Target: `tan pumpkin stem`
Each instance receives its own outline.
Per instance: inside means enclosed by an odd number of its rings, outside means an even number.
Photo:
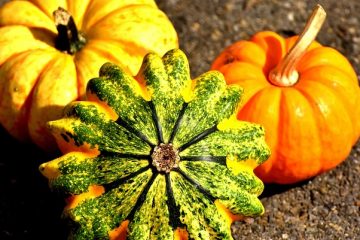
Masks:
[[[311,15],[307,21],[303,31],[293,46],[285,56],[274,69],[270,72],[269,77],[269,81],[274,85],[283,87],[292,86],[297,82],[300,74],[296,71],[296,67],[301,58],[305,53],[307,49],[315,39],[322,26],[324,22],[326,17],[326,12],[318,3],[315,7]]]
[[[66,52],[70,54],[73,54],[80,50],[86,43],[86,39],[78,30],[71,14],[64,9],[60,7],[55,11],[53,12],[54,20],[58,31],[58,35],[56,39],[55,46],[58,50]]]

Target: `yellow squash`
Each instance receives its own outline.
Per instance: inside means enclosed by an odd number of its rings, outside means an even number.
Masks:
[[[157,8],[156,3],[151,0],[51,0],[33,0],[29,1],[12,1],[4,4],[0,9],[0,123],[11,135],[20,140],[30,140],[43,149],[53,151],[56,145],[46,128],[46,122],[59,118],[65,105],[73,100],[80,99],[84,96],[88,79],[98,75],[98,70],[102,64],[109,61],[119,65],[129,73],[135,75],[139,69],[144,55],[149,52],[153,52],[163,55],[167,50],[178,47],[177,35],[173,26],[165,14]]]

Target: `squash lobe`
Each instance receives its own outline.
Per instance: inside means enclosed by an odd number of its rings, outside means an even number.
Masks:
[[[123,239],[126,230],[126,239],[232,239],[230,227],[232,221],[242,219],[236,216],[257,216],[263,213],[264,209],[258,197],[263,189],[263,183],[253,174],[253,169],[269,157],[270,151],[264,140],[264,130],[260,125],[237,121],[234,115],[241,97],[242,90],[235,86],[227,86],[221,74],[215,71],[206,73],[191,81],[186,57],[181,50],[175,49],[166,53],[162,58],[152,53],[146,56],[136,80],[117,66],[107,63],[100,69],[100,76],[89,81],[87,95],[96,102],[82,101],[76,102],[68,106],[62,119],[48,123],[59,145],[74,145],[73,151],[56,160],[56,165],[51,162],[42,164],[40,169],[46,177],[50,176],[50,186],[76,196],[84,194],[92,186],[101,186],[103,190],[100,195],[84,198],[73,207],[64,209],[64,215],[71,224],[71,236],[76,239],[102,238],[107,239]],[[97,155],[79,159],[76,148],[83,152],[98,150]],[[45,174],[50,167],[56,169],[57,175]],[[191,99],[184,99],[183,91],[191,91]],[[117,114],[109,114],[109,108]],[[152,96],[148,101],[144,96]]]

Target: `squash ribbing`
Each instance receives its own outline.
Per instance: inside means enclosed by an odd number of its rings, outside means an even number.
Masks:
[[[267,159],[270,153],[264,139],[264,131],[261,126],[236,120],[234,115],[241,97],[242,91],[239,87],[226,85],[222,75],[215,71],[206,73],[191,82],[187,58],[181,50],[171,50],[161,58],[155,54],[148,54],[139,73],[136,77],[137,81],[113,64],[105,64],[100,71],[100,77],[90,80],[88,87],[88,97],[91,101],[74,102],[65,109],[65,118],[48,123],[60,146],[71,150],[67,154],[51,162],[41,165],[40,169],[46,177],[50,178],[50,187],[79,196],[86,194],[92,186],[102,186],[103,190],[100,194],[85,198],[76,205],[66,208],[64,214],[71,222],[72,237],[76,239],[107,239],[115,236],[111,233],[123,223],[128,221],[127,239],[173,239],[176,229],[185,229],[191,239],[232,239],[229,223],[217,204],[223,205],[234,214],[245,216],[256,216],[262,214],[264,209],[257,197],[263,190],[263,184],[252,172],[253,168]],[[76,149],[87,149],[95,154],[89,156],[75,154]],[[165,162],[159,167],[157,164],[161,159]]]

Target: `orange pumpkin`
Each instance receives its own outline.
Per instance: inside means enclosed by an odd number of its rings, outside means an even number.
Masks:
[[[288,38],[284,38],[273,32],[269,31],[256,33],[249,41],[238,41],[224,50],[215,60],[212,65],[212,69],[220,70],[224,75],[228,84],[239,84],[245,89],[244,103],[238,113],[238,119],[260,123],[266,128],[266,140],[272,151],[272,155],[269,160],[254,171],[264,181],[284,184],[293,183],[308,179],[321,173],[333,168],[346,158],[360,135],[360,91],[357,76],[353,68],[344,55],[332,48],[323,46],[314,40],[325,18],[325,11],[318,5],[300,37],[296,36]]]
[[[157,8],[156,3],[151,0],[48,0],[33,0],[29,1],[12,1],[5,4],[0,8],[0,122],[11,135],[20,140],[31,140],[40,147],[49,151],[54,150],[56,145],[45,126],[46,122],[57,119],[61,116],[63,107],[71,101],[82,98],[85,93],[86,84],[89,79],[98,75],[98,70],[104,62],[112,62],[120,66],[134,76],[138,72],[144,55],[149,52],[154,52],[162,55],[170,49],[178,47],[178,41],[175,29],[165,14]]]

